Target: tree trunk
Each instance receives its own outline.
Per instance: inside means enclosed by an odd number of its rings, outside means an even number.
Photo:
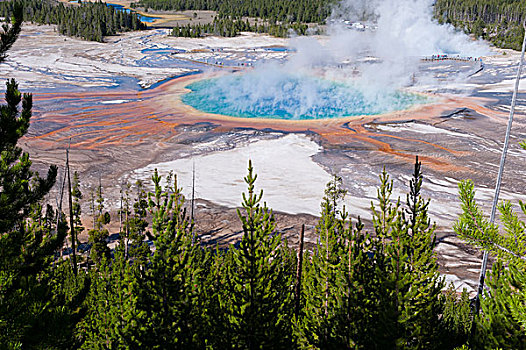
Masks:
[[[298,250],[297,273],[296,273],[295,296],[295,314],[297,318],[299,315],[300,307],[301,287],[303,256],[304,238],[305,224],[303,224],[302,227],[299,240]]]
[[[72,247],[72,252],[73,270],[75,275],[77,275],[77,271],[76,248],[76,239],[74,223],[73,218],[72,195],[72,191],[70,178],[69,157],[69,148],[66,153],[67,174],[68,182],[68,192],[69,202],[70,224],[71,235]]]

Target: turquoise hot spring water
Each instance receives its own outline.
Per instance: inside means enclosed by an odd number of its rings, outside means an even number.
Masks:
[[[242,74],[231,74],[198,81],[186,86],[191,91],[182,96],[182,102],[204,112],[242,118],[260,118],[298,120],[328,119],[362,115],[373,115],[406,109],[414,105],[429,102],[428,98],[424,96],[394,89],[380,90],[357,84],[331,80],[319,77],[302,74],[281,73],[277,74],[259,72],[251,72]]]

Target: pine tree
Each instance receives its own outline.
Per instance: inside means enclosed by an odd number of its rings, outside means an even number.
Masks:
[[[420,163],[417,156],[415,162],[413,176],[410,182],[407,197],[405,214],[410,217],[404,219],[408,221],[408,232],[410,239],[410,245],[408,252],[412,280],[413,285],[410,289],[410,295],[416,295],[415,300],[410,302],[411,307],[415,308],[416,317],[411,318],[414,328],[409,330],[414,338],[411,342],[417,342],[419,347],[436,348],[439,344],[437,329],[440,325],[439,316],[442,312],[443,305],[442,294],[444,283],[438,272],[438,265],[434,249],[436,243],[435,224],[431,224],[428,214],[429,200],[424,200],[421,195],[423,177]]]
[[[299,321],[299,331],[300,343],[306,346],[312,346],[319,348],[337,347],[340,339],[335,339],[344,334],[335,334],[333,327],[337,327],[335,320],[336,314],[341,306],[341,296],[345,283],[345,240],[349,235],[349,228],[346,224],[347,216],[343,209],[337,209],[346,192],[341,187],[341,179],[335,175],[332,181],[328,182],[321,208],[321,216],[316,229],[318,236],[316,248],[311,257],[306,259],[307,263],[305,276],[303,317]],[[340,347],[345,348],[340,342]]]
[[[54,224],[42,216],[41,208],[38,204],[54,185],[58,168],[51,166],[45,179],[31,172],[31,163],[28,153],[23,152],[17,145],[18,140],[27,133],[31,116],[32,98],[27,93],[22,97],[15,80],[7,81],[5,97],[8,104],[0,106],[0,345],[10,347],[20,342],[26,343],[36,321],[41,313],[36,306],[43,302],[42,297],[47,289],[47,279],[38,277],[48,266],[49,261],[53,254],[63,243],[66,231],[63,226],[55,236]],[[22,102],[22,110],[18,111],[20,102]]]
[[[102,186],[99,181],[99,185],[97,191],[97,196],[95,200],[96,206],[92,198],[92,204],[94,207],[94,228],[88,232],[89,238],[89,243],[92,244],[90,253],[91,259],[97,264],[101,262],[103,258],[109,258],[110,251],[107,245],[107,240],[109,236],[109,231],[103,227],[110,223],[111,218],[109,213],[104,211],[104,200],[102,192]]]
[[[40,321],[52,312],[42,307],[49,304],[48,300],[50,291],[47,271],[54,253],[63,243],[66,233],[66,228],[63,224],[55,230],[54,210],[47,205],[45,215],[40,202],[53,186],[56,178],[57,170],[54,166],[50,167],[46,178],[41,178],[31,171],[31,162],[27,153],[17,146],[18,140],[27,133],[31,116],[32,102],[32,95],[21,94],[15,81],[7,81],[5,96],[7,104],[0,106],[0,348],[19,348],[33,345],[36,339],[32,338],[33,334],[47,334],[49,329],[41,326]],[[22,21],[20,7],[16,5],[11,27],[4,25],[0,34],[0,62],[6,58],[6,51],[12,46],[19,32]],[[20,112],[19,106],[22,101],[22,108]]]
[[[149,348],[162,344],[164,348],[190,348],[203,347],[204,336],[200,333],[204,325],[202,321],[202,311],[199,307],[199,301],[203,286],[201,268],[203,256],[199,246],[192,244],[192,234],[190,230],[190,222],[183,207],[184,199],[175,177],[168,176],[166,188],[161,187],[161,179],[156,170],[152,178],[154,183],[155,192],[148,195],[149,209],[152,216],[152,236],[155,250],[149,261],[142,287],[141,307],[147,314],[149,329],[144,339],[145,346]]]
[[[476,316],[475,329],[469,343],[476,345],[482,343],[501,348],[526,348],[526,339],[525,335],[526,323],[526,242],[525,223],[514,211],[510,201],[503,202],[499,205],[500,219],[503,229],[502,231],[497,223],[491,223],[476,203],[474,184],[470,179],[459,183],[459,194],[462,205],[462,213],[454,227],[456,233],[470,244],[488,251],[496,257],[497,261],[492,268],[491,277],[488,282],[488,287],[481,302],[481,314]],[[519,203],[522,214],[526,213],[526,204],[521,201]]]
[[[340,201],[344,199],[345,192],[342,188],[342,179],[336,176],[328,183],[317,228],[319,240],[310,260],[306,258],[305,304],[297,326],[300,344],[305,347],[322,349],[327,348],[350,349],[358,348],[371,349],[377,348],[382,338],[380,333],[379,316],[382,311],[379,302],[380,298],[378,294],[382,287],[379,283],[378,277],[382,262],[381,247],[378,240],[363,232],[363,225],[359,217],[353,229],[344,205],[340,210]]]
[[[0,149],[1,153],[0,164],[0,185],[2,189],[0,196],[0,232],[7,232],[21,225],[24,218],[29,214],[32,204],[36,203],[46,195],[54,184],[57,171],[55,166],[50,167],[47,178],[40,178],[30,170],[31,163],[28,153],[23,152],[17,145],[18,140],[27,133],[31,116],[32,96],[24,93],[23,99],[14,78],[6,84],[7,88],[5,95],[7,105],[0,106]],[[22,101],[22,110],[17,109]]]
[[[137,349],[143,346],[141,340],[146,329],[146,312],[138,307],[139,288],[137,265],[129,263],[124,256],[124,248],[121,244],[115,251],[115,258],[111,261],[105,257],[101,259],[97,269],[92,269],[90,274],[91,284],[89,293],[86,300],[87,314],[79,324],[77,333],[82,343],[81,348],[86,349],[128,349],[133,348]]]
[[[382,325],[380,321],[383,312],[381,300],[384,291],[381,276],[386,264],[385,256],[378,253],[382,252],[380,241],[363,232],[363,225],[359,217],[354,228],[349,227],[346,233],[345,250],[342,260],[342,274],[344,278],[341,292],[337,295],[339,308],[335,310],[334,321],[334,333],[340,348],[359,348],[366,349],[383,348],[382,344],[384,335],[381,333]]]
[[[79,175],[77,171],[74,172],[72,188],[73,208],[72,208],[74,219],[75,235],[78,241],[78,236],[86,229],[82,225],[81,217],[82,213],[81,201],[83,197],[80,187],[80,182]]]
[[[90,285],[90,280],[87,273],[82,270],[75,274],[71,263],[67,260],[53,262],[54,266],[49,272],[49,282],[51,291],[48,297],[46,305],[47,312],[40,318],[38,327],[39,333],[32,333],[30,337],[34,343],[34,347],[50,349],[80,348],[80,344],[76,333],[78,324],[85,315],[86,311],[86,306],[85,301]]]
[[[147,230],[148,225],[147,216],[148,203],[146,193],[142,183],[139,179],[136,183],[137,195],[133,204],[133,214],[127,219],[128,238],[130,242],[129,257],[133,259],[138,259],[143,262],[145,262],[150,252],[149,246],[144,240],[150,234]]]
[[[20,32],[23,19],[22,6],[18,3],[13,4],[13,11],[11,25],[5,24],[2,25],[2,29],[0,32],[0,64],[8,57],[6,53],[12,46],[18,37]]]
[[[442,340],[441,342],[444,348],[455,348],[453,347],[466,344],[472,328],[473,316],[471,308],[471,302],[467,290],[464,288],[459,299],[458,294],[452,284],[445,292],[444,297],[444,303],[442,317],[443,319],[440,327],[442,331],[440,335]]]
[[[243,193],[242,210],[237,211],[243,227],[243,236],[238,248],[230,247],[231,253],[231,263],[228,267],[228,278],[225,293],[221,298],[221,306],[228,317],[231,348],[247,349],[278,348],[290,348],[292,341],[292,318],[294,310],[293,295],[294,267],[294,256],[281,239],[281,235],[275,231],[275,220],[272,212],[262,201],[263,192],[256,193],[254,185],[257,177],[254,173],[251,161],[249,161],[248,174],[244,179],[248,187],[248,193]]]
[[[120,243],[124,248],[125,257],[127,260],[129,256],[130,236],[129,238],[130,232],[131,211],[130,204],[130,192],[131,186],[129,183],[125,183],[125,184],[121,186],[120,195],[121,195],[120,202],[120,207],[119,211],[120,221],[119,233]]]
[[[202,263],[204,280],[201,285],[202,291],[199,299],[200,309],[203,310],[202,317],[202,323],[203,329],[200,334],[205,340],[207,346],[211,348],[221,348],[230,347],[232,341],[230,336],[228,315],[221,306],[221,298],[225,297],[229,280],[228,270],[233,263],[233,256],[231,250],[223,251],[217,247],[214,249],[204,249],[205,256]]]
[[[376,232],[381,232],[380,238],[383,242],[383,253],[386,257],[387,267],[384,277],[383,287],[388,293],[382,301],[385,312],[381,316],[385,326],[384,331],[388,339],[394,340],[397,347],[406,348],[440,348],[440,339],[438,339],[440,320],[439,316],[443,310],[442,291],[444,284],[438,272],[438,265],[433,251],[435,239],[434,230],[436,226],[430,224],[427,211],[429,201],[424,201],[420,194],[422,182],[421,165],[417,158],[415,164],[413,176],[410,182],[410,192],[407,196],[406,209],[402,210],[399,206],[399,201],[395,204],[389,202],[392,188],[385,172],[381,175],[382,183],[380,191],[380,208],[385,208],[375,213],[375,226]],[[393,215],[396,208],[396,216]]]
[[[322,208],[322,214],[318,225],[319,241],[306,269],[305,300],[304,313],[298,324],[300,341],[303,346],[318,348],[356,348],[373,349],[396,348],[443,348],[449,339],[439,339],[443,327],[441,317],[444,311],[443,283],[438,273],[438,267],[433,251],[435,234],[427,214],[428,201],[424,201],[420,194],[423,176],[417,159],[404,210],[399,199],[394,203],[391,199],[393,185],[384,169],[380,176],[381,184],[378,190],[378,206],[372,205],[373,224],[376,235],[370,236],[362,232],[363,226],[359,219],[353,230],[344,208],[337,210],[337,200],[342,197],[341,180],[335,178],[328,186]]]
[[[484,299],[481,300],[481,314],[476,316],[473,326],[475,331],[470,335],[469,344],[474,348],[510,349],[526,349],[526,339],[525,326],[520,323],[520,318],[524,317],[524,313],[516,309],[516,300],[524,289],[525,283],[519,279],[525,275],[523,271],[518,272],[515,266],[511,265],[506,268],[502,260],[498,259],[493,265],[487,279],[487,288]]]

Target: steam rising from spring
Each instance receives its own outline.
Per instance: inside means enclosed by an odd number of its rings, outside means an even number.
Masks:
[[[328,36],[293,37],[288,44],[295,52],[285,64],[265,63],[257,65],[251,72],[235,76],[226,76],[190,86],[193,91],[183,99],[194,107],[210,112],[245,117],[264,116],[291,119],[306,119],[365,114],[376,114],[404,108],[423,101],[411,94],[399,93],[400,89],[414,84],[420,59],[425,56],[443,54],[476,57],[486,55],[490,52],[487,44],[472,39],[449,25],[440,25],[432,16],[433,0],[344,0],[335,7],[331,16],[327,21]],[[420,75],[418,80],[428,82],[434,78]]]
[[[188,86],[193,92],[183,96],[183,102],[205,112],[247,118],[312,119],[338,118],[348,116],[378,114],[398,110],[405,109],[414,104],[425,102],[427,98],[419,95],[396,91],[390,92],[380,91],[374,95],[367,95],[355,86],[345,83],[328,80],[317,77],[281,72],[277,76],[275,70],[266,75],[251,73],[240,75],[229,75],[218,78],[199,81]],[[254,89],[254,86],[264,86],[268,89]]]

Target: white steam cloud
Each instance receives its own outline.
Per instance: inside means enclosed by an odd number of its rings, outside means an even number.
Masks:
[[[319,66],[329,66],[339,62],[351,62],[335,74],[339,76],[351,76],[351,73],[360,72],[360,76],[357,80],[364,85],[382,87],[399,88],[409,84],[417,70],[419,61],[422,57],[437,55],[456,55],[464,57],[480,57],[490,53],[489,47],[485,42],[473,39],[450,25],[440,25],[433,17],[433,0],[344,0],[337,5],[328,21],[329,41],[316,45],[314,38],[302,37],[291,40],[291,46],[297,50],[297,54],[286,64],[287,70],[307,68],[309,64]],[[368,57],[373,59],[363,60]]]
[[[475,41],[450,25],[440,25],[433,17],[433,6],[434,0],[344,0],[335,7],[332,15],[329,19],[331,39],[340,43],[340,50],[342,44],[353,50],[368,48],[376,57],[390,57],[427,56],[439,54],[456,54],[464,56],[482,56],[490,53],[487,45],[481,41]],[[367,35],[353,35],[353,31],[345,30],[340,23],[344,20],[369,24],[375,24],[378,28],[373,32],[366,32]]]

